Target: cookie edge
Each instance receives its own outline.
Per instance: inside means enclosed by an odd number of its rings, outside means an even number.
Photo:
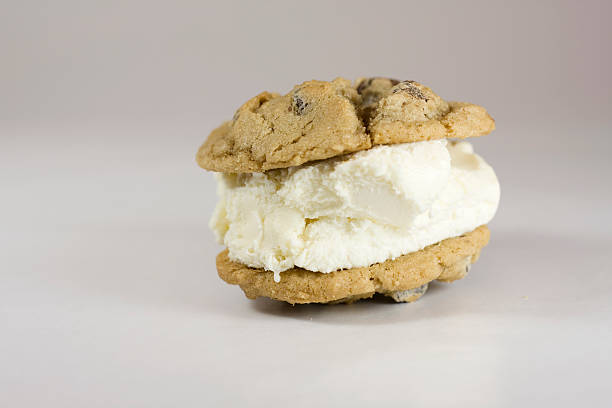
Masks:
[[[474,263],[478,259],[481,249],[489,243],[490,231],[485,224],[472,231],[456,237],[446,239],[418,251],[366,267],[346,269],[328,273],[313,272],[300,268],[294,268],[281,273],[281,282],[275,283],[273,272],[252,268],[229,259],[227,249],[218,254],[216,259],[217,271],[220,278],[230,284],[239,285],[248,299],[266,297],[294,304],[336,302],[345,299],[368,297],[376,292],[385,294],[395,291],[413,289],[437,279],[448,282],[461,278],[465,275],[444,274],[459,262],[468,258],[468,264]]]

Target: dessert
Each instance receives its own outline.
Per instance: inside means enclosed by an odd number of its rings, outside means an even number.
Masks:
[[[483,108],[474,104],[445,101],[429,88],[414,81],[401,81],[385,78],[363,78],[353,82],[340,78],[330,81],[309,81],[295,87],[286,96],[264,92],[243,104],[232,118],[213,131],[197,152],[197,162],[203,168],[217,173],[219,201],[210,223],[218,241],[228,248],[217,256],[218,275],[228,283],[240,285],[248,298],[263,296],[292,303],[326,303],[349,302],[381,293],[399,302],[411,302],[423,295],[429,282],[436,280],[448,282],[464,277],[490,238],[487,224],[496,212],[500,195],[499,184],[492,168],[462,139],[489,134],[494,128],[494,121]]]

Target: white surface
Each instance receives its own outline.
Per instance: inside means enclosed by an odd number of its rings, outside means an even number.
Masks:
[[[569,150],[547,142],[562,133],[525,128],[520,131],[525,138],[539,135],[516,166],[521,145],[499,143],[517,132],[502,128],[495,135],[474,141],[476,149],[495,167],[503,186],[501,209],[491,226],[493,239],[466,279],[449,285],[436,284],[415,304],[396,304],[380,300],[333,306],[291,306],[267,300],[248,301],[237,287],[229,286],[216,277],[213,257],[220,250],[206,224],[215,202],[213,177],[198,169],[192,159],[204,128],[213,124],[108,128],[92,124],[52,130],[13,128],[1,142],[2,174],[0,323],[0,406],[110,407],[281,406],[379,405],[422,406],[464,406],[469,403],[491,406],[607,406],[612,360],[612,284],[610,248],[609,184],[597,178],[610,173],[610,165],[600,148],[610,133],[604,128],[589,131],[593,145]],[[568,167],[573,161],[586,165]]]
[[[473,152],[473,146],[466,141],[450,146],[445,139],[376,147],[337,159],[324,160],[308,165],[254,174],[227,174],[217,178],[219,201],[209,224],[217,240],[228,248],[230,259],[253,267],[274,271],[275,281],[280,282],[280,273],[296,266],[312,271],[328,273],[336,270],[367,266],[422,249],[437,242],[469,232],[491,221],[498,207],[500,195],[500,187],[493,169],[480,157]]]
[[[610,45],[612,2],[528,1],[444,2],[368,1],[250,2],[172,1],[3,1],[0,18],[0,407],[94,408],[260,406],[380,406],[609,407],[612,348],[612,161],[612,54]],[[416,304],[400,305],[376,301],[351,305],[293,307],[265,300],[251,301],[216,277],[214,255],[220,251],[206,225],[216,200],[212,176],[199,170],[193,160],[197,147],[212,128],[231,116],[240,103],[264,90],[286,92],[296,83],[310,79],[331,79],[339,75],[349,78],[379,75],[422,81],[448,100],[466,100],[485,106],[496,120],[497,131],[474,141],[475,148],[495,169],[502,187],[501,207],[491,225],[492,240],[466,279],[449,285],[436,285]]]

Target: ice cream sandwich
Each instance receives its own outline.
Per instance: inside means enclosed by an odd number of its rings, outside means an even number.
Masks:
[[[423,295],[432,280],[450,282],[464,277],[490,238],[486,224],[493,218],[499,204],[500,188],[494,170],[462,139],[489,134],[495,127],[494,121],[484,108],[468,103],[445,101],[429,88],[414,81],[400,81],[387,78],[362,78],[353,82],[340,78],[330,81],[308,81],[296,86],[286,95],[263,92],[243,104],[230,120],[213,130],[197,153],[197,162],[204,169],[216,172],[219,200],[210,223],[217,240],[228,248],[217,256],[216,264],[219,276],[228,283],[239,285],[248,298],[267,297],[291,303],[327,303],[350,302],[380,293],[400,302],[411,302]]]

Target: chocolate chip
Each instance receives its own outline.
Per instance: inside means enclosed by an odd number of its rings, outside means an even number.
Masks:
[[[409,80],[399,82],[397,88],[392,91],[394,94],[399,92],[404,91],[408,93],[412,96],[419,99],[423,100],[427,103],[428,99],[422,91],[418,87],[414,85],[415,81]]]
[[[394,86],[401,82],[400,81],[395,79],[382,77],[371,77],[360,82],[357,88],[357,93],[362,94],[364,90],[370,86],[371,86],[372,82],[377,79],[385,79],[391,82],[391,85]]]
[[[299,95],[295,94],[294,93],[292,101],[293,111],[298,115],[302,115],[307,107],[309,106],[309,103],[305,102]]]
[[[389,292],[387,295],[393,298],[397,302],[412,302],[416,300],[426,293],[428,287],[428,283],[427,283],[419,287],[407,290],[402,290]]]
[[[368,87],[370,86],[372,82],[375,78],[369,78],[360,82],[357,88],[357,92],[360,94]]]

